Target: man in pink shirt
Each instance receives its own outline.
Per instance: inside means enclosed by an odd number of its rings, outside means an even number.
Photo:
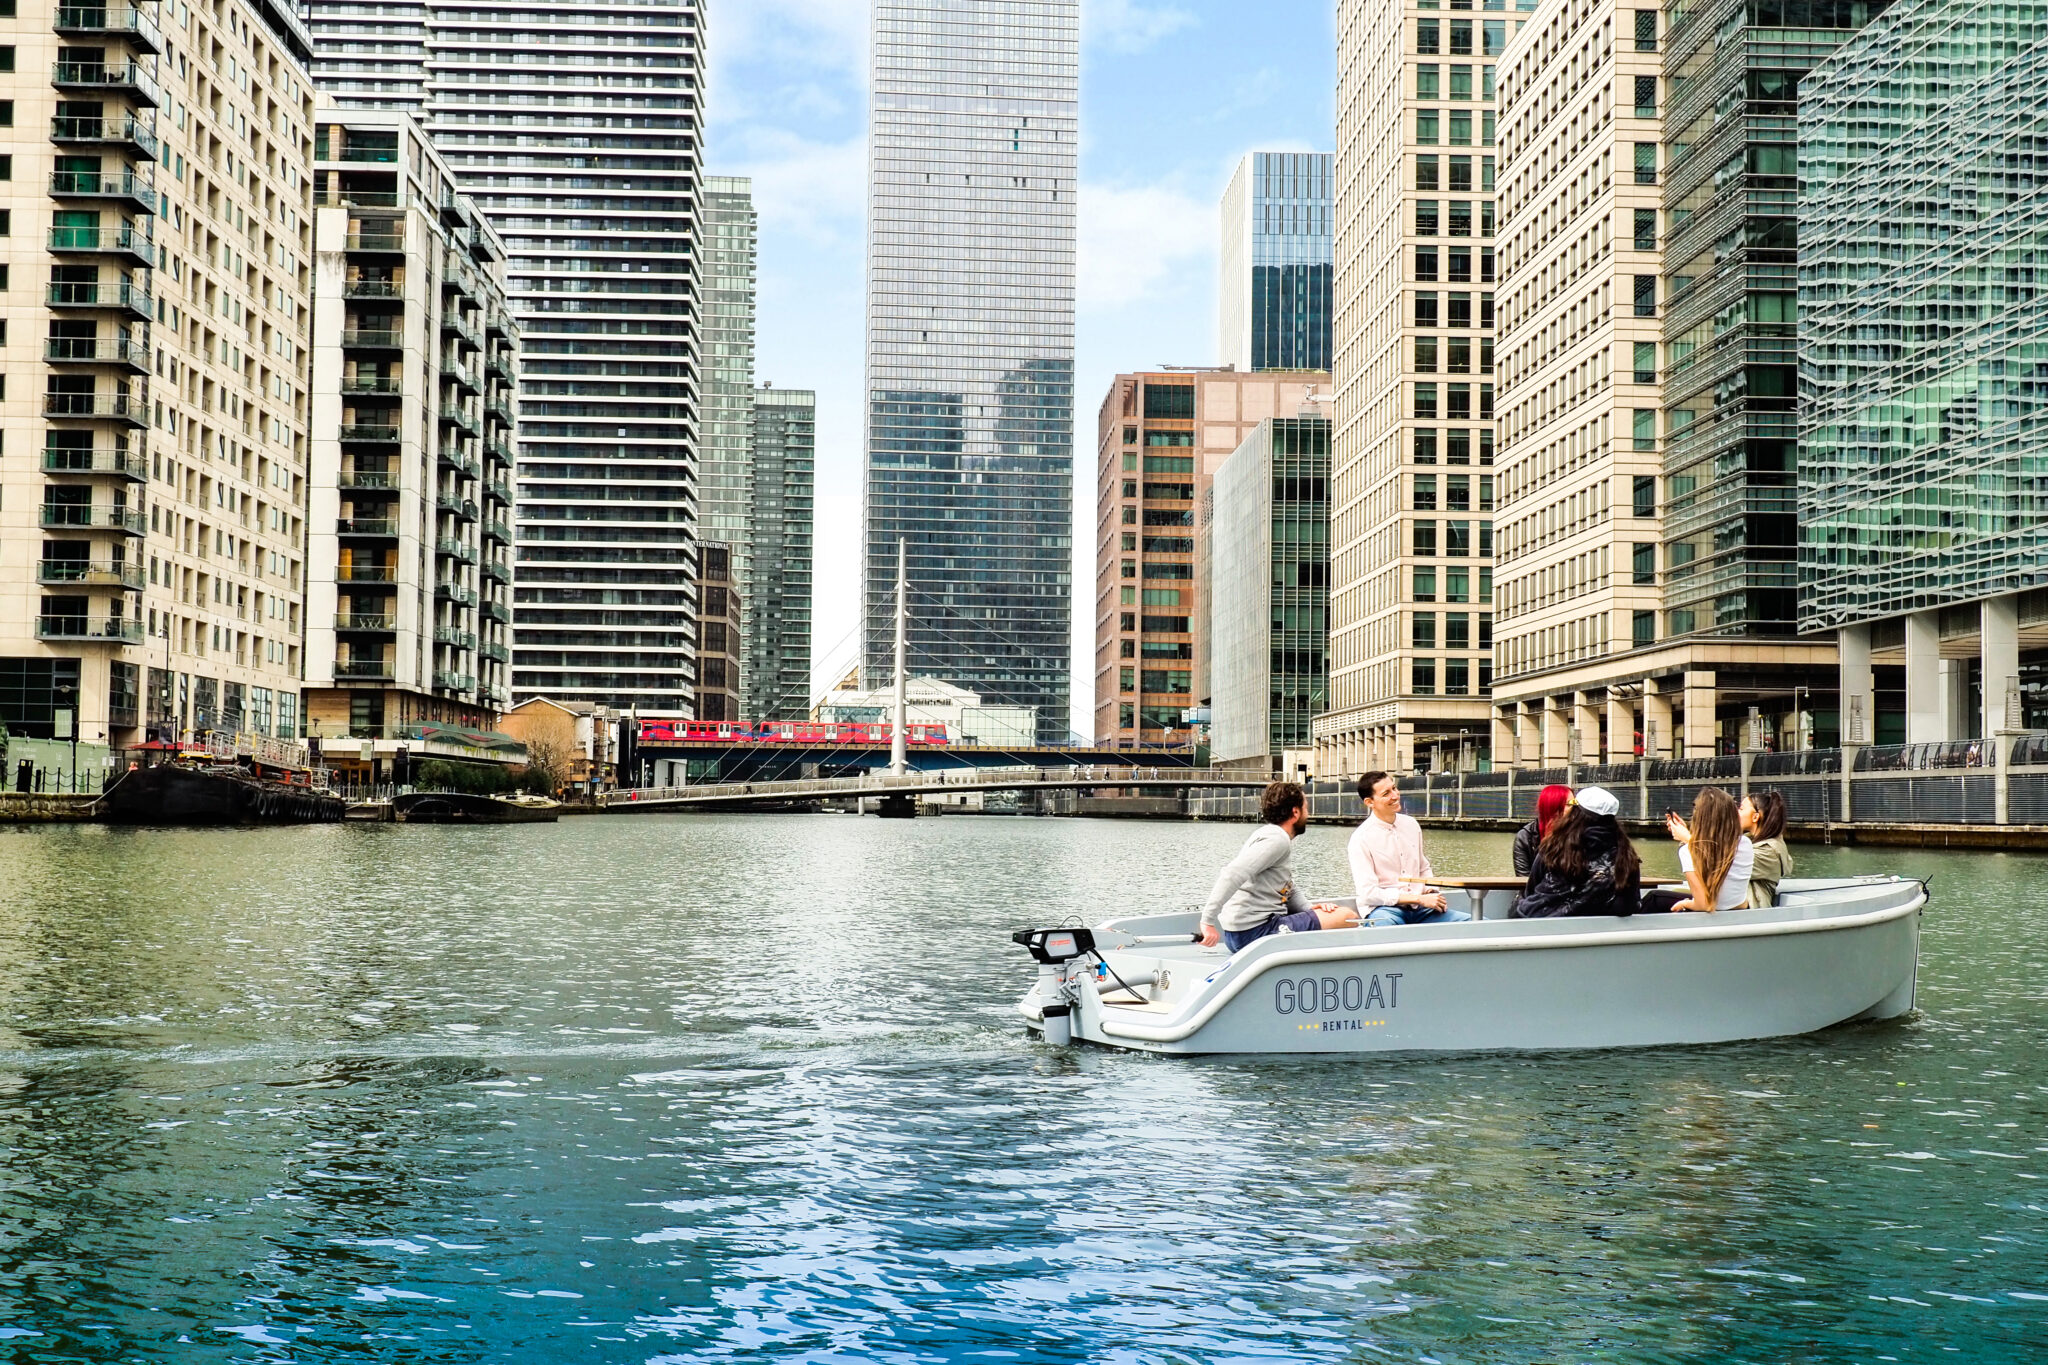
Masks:
[[[1426,884],[1434,872],[1423,850],[1421,827],[1413,818],[1401,813],[1401,796],[1396,779],[1384,772],[1366,772],[1357,786],[1368,815],[1351,838],[1348,848],[1359,908],[1367,924],[1380,926],[1431,924],[1468,920],[1469,914],[1448,909],[1445,895]]]

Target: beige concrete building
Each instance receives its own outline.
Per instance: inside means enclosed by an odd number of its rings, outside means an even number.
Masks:
[[[1330,704],[1315,726],[1316,767],[1321,776],[1484,762],[1490,725],[1495,399],[1496,61],[1521,17],[1505,10],[1440,9],[1411,0],[1339,0],[1336,201]]]
[[[227,0],[198,4],[76,6],[26,0],[10,11],[0,92],[12,114],[5,207],[4,460],[0,460],[0,722],[29,745],[58,740],[61,721],[75,714],[82,765],[149,738],[178,741],[206,731],[289,738],[300,733],[307,438],[307,341],[313,91],[303,68],[310,44],[291,10]]]
[[[1664,513],[1669,505],[1660,438],[1664,205],[1660,151],[1664,102],[1659,10],[1597,0],[1544,4],[1508,45],[1500,69],[1500,371],[1493,755],[1495,762],[1542,766],[1714,755],[1745,743],[1790,741],[1740,733],[1745,701],[1784,693],[1797,670],[1832,666],[1833,647],[1806,642],[1662,637]]]
[[[403,113],[322,109],[317,111],[312,376],[314,425],[309,494],[306,703],[309,736],[372,742],[373,761],[390,758],[428,723],[490,730],[509,703],[513,435],[516,335],[507,304],[503,246],[455,184],[419,126]]]
[[[1206,633],[1196,537],[1216,471],[1262,420],[1324,413],[1329,377],[1324,372],[1179,369],[1118,375],[1098,412],[1097,576],[1094,739],[1100,746],[1123,748],[1190,744],[1194,735],[1184,714],[1207,696],[1202,673]]]

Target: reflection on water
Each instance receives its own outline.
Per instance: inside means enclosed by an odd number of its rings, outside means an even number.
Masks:
[[[1917,1018],[1797,1040],[1635,1053],[1332,1060],[1160,1059],[1032,1044],[1010,1010],[1031,975],[1011,928],[1198,901],[1242,827],[959,817],[912,822],[792,817],[645,817],[506,829],[359,827],[221,834],[49,828],[0,832],[0,1356],[33,1361],[1384,1360],[1842,1361],[2021,1358],[2048,1343],[2048,862],[2017,856],[1798,849],[1802,871],[1933,872]],[[1342,890],[1344,830],[1315,828],[1297,846],[1309,891]],[[1506,837],[1433,835],[1444,873],[1500,871]]]

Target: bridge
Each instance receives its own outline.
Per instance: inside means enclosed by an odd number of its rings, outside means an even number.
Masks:
[[[705,782],[755,784],[801,778],[849,777],[887,768],[891,757],[887,742],[830,743],[724,740],[639,740],[630,736],[619,767],[623,773],[640,775],[647,786],[676,786],[686,777],[691,787]],[[907,767],[920,773],[950,770],[1077,767],[1111,769],[1127,766],[1166,769],[1191,767],[1196,754],[1192,748],[1129,750],[1074,747],[948,744],[941,746],[912,744],[906,750]]]
[[[919,798],[968,792],[1066,790],[1108,787],[1145,790],[1204,788],[1261,789],[1274,779],[1269,773],[1215,768],[1117,766],[1012,768],[1007,770],[965,769],[754,782],[712,782],[680,787],[639,788],[610,792],[600,799],[609,812],[729,808],[880,797],[891,807],[890,813],[911,813]]]

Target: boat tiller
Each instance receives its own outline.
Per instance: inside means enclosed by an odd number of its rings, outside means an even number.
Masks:
[[[1072,1043],[1072,1014],[1077,996],[1072,977],[1072,962],[1094,951],[1093,933],[1088,928],[1058,928],[1016,931],[1013,941],[1026,948],[1039,964],[1041,1005],[1044,1039],[1048,1044],[1067,1045]]]

